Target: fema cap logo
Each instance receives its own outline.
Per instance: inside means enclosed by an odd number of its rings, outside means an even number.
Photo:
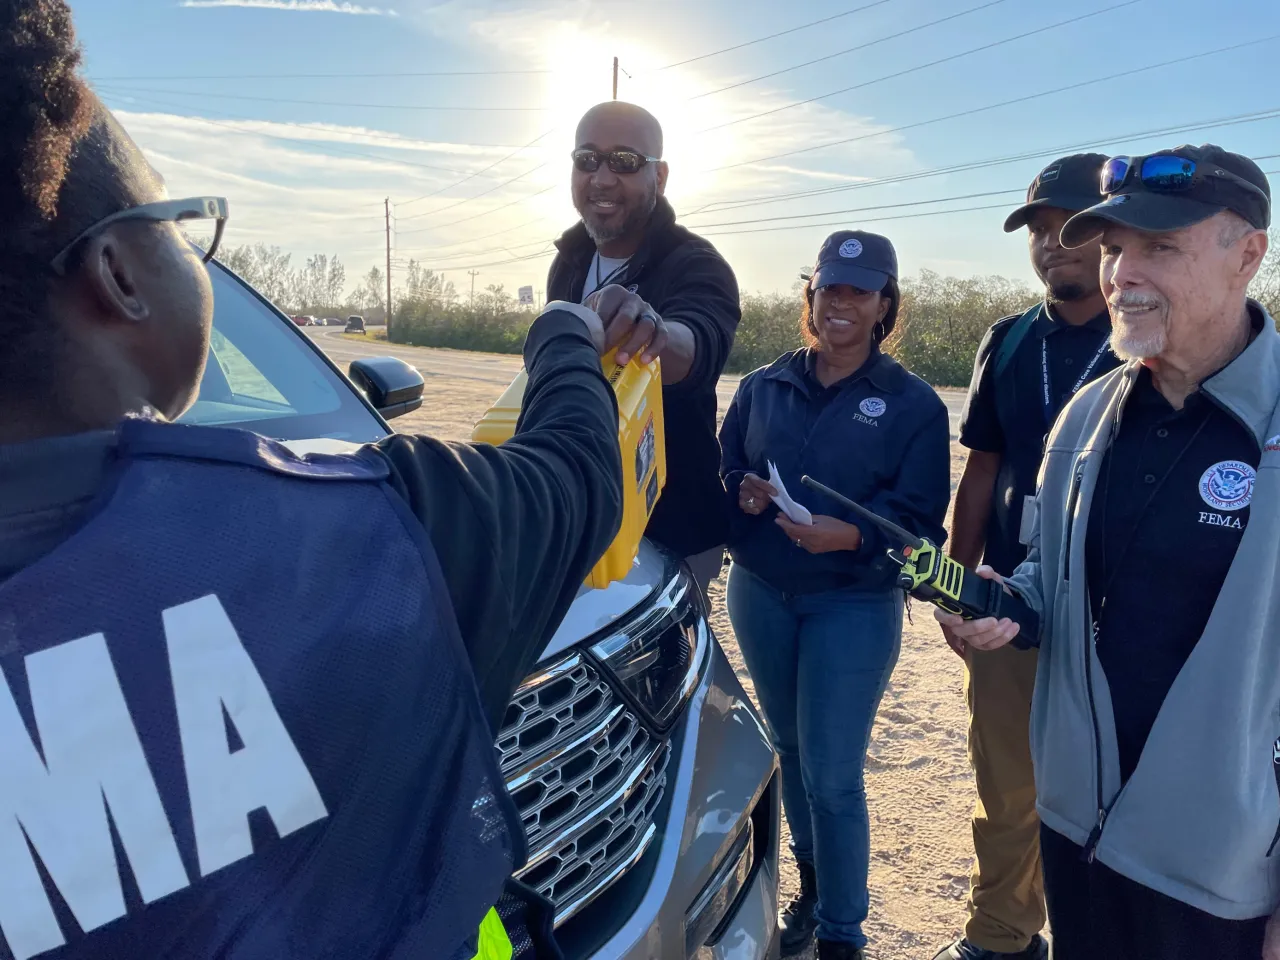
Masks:
[[[1223,461],[1211,466],[1202,476],[1199,483],[1200,494],[1205,503],[1218,510],[1233,511],[1242,509],[1250,504],[1257,473],[1249,464],[1237,461]]]
[[[1264,446],[1264,452],[1280,452],[1280,434],[1279,434],[1267,440]]]
[[[887,408],[884,400],[877,397],[868,397],[861,402],[859,408],[862,413],[867,416],[872,418],[876,418],[884,414]]]
[[[842,243],[839,249],[839,255],[844,258],[857,258],[863,252],[863,245],[857,238],[850,238]]]

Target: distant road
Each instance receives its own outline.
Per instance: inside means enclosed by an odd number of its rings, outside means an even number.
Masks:
[[[341,328],[304,328],[306,332],[329,357],[345,371],[351,360],[380,355],[396,356],[417,368],[425,378],[437,377],[456,378],[491,383],[501,387],[507,385],[520,369],[523,361],[517,356],[399,345],[376,339],[371,334],[367,339],[343,336]],[[963,390],[944,388],[938,391],[947,405],[950,416],[952,438],[957,435],[959,418],[965,395]],[[722,413],[733,399],[740,377],[726,374],[719,382],[717,390]]]

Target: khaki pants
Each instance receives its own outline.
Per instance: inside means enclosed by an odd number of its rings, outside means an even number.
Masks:
[[[1036,795],[1029,740],[1029,722],[1038,653],[1005,647],[992,652],[968,652],[965,691],[970,714],[969,752],[978,794],[972,825],[976,861],[971,881],[970,916],[964,934],[973,945],[996,952],[1015,953],[1024,949],[1046,921],[1039,841],[1040,826],[1035,807]]]

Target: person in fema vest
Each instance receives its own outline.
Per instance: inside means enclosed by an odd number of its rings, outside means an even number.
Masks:
[[[1128,364],[1085,387],[1066,408],[1048,439],[1029,557],[1005,583],[1040,613],[1040,656],[1031,725],[1047,906],[1056,960],[1280,958],[1280,783],[1277,766],[1280,708],[1280,339],[1272,316],[1246,293],[1267,252],[1272,193],[1265,173],[1252,160],[1214,145],[1186,145],[1144,156],[1113,156],[1102,168],[1103,201],[1067,220],[1060,237],[1066,247],[1100,243],[1102,284],[1112,318],[1111,347]],[[979,651],[1002,647],[1019,629],[1007,621],[962,621],[939,617],[959,637]]]
[[[620,524],[622,491],[615,397],[601,372],[602,318],[579,304],[550,304],[531,327],[523,355],[530,379],[519,433],[500,449],[397,435],[351,456],[296,459],[285,448],[245,431],[171,425],[196,397],[210,336],[213,289],[201,255],[178,231],[175,220],[213,221],[212,257],[228,213],[221,197],[167,200],[159,177],[78,75],[80,57],[65,0],[10,0],[0,8],[0,533],[0,959],[430,957],[450,960],[556,958],[549,905],[511,879],[524,858],[524,833],[497,766],[491,730]]]
[[[805,346],[744,377],[721,426],[722,474],[734,513],[729,542],[732,564],[725,593],[730,617],[781,761],[782,797],[801,882],[801,891],[780,917],[783,956],[801,954],[817,935],[819,960],[862,960],[867,939],[862,927],[868,915],[869,822],[864,787],[864,762],[874,717],[899,655],[904,601],[887,550],[894,545],[873,525],[800,483],[806,474],[916,534],[941,544],[949,495],[949,419],[944,403],[932,389],[880,349],[895,327],[899,302],[897,255],[887,238],[863,231],[840,231],[825,240],[803,296],[800,330]],[[778,510],[779,484],[811,513],[811,521]]]

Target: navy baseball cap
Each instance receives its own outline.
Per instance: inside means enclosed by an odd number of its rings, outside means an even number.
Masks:
[[[1266,175],[1254,161],[1210,143],[1199,146],[1185,145],[1144,156],[1115,156],[1104,164],[1100,180],[1105,200],[1071,218],[1064,226],[1060,240],[1065,247],[1078,247],[1099,236],[1111,222],[1146,232],[1166,232],[1185,228],[1228,210],[1240,216],[1256,229],[1265,230],[1270,226],[1270,187]]]
[[[1100,187],[1100,176],[1102,168],[1109,158],[1096,152],[1070,155],[1057,159],[1045,167],[1032,182],[1027,192],[1026,203],[1008,216],[1003,229],[1007,234],[1027,225],[1034,210],[1040,207],[1051,207],[1073,212],[1085,210],[1104,199]]]
[[[883,236],[863,231],[840,231],[830,235],[823,243],[810,282],[811,290],[838,283],[869,291],[882,291],[890,278],[897,280],[898,272],[896,253],[890,241]]]

